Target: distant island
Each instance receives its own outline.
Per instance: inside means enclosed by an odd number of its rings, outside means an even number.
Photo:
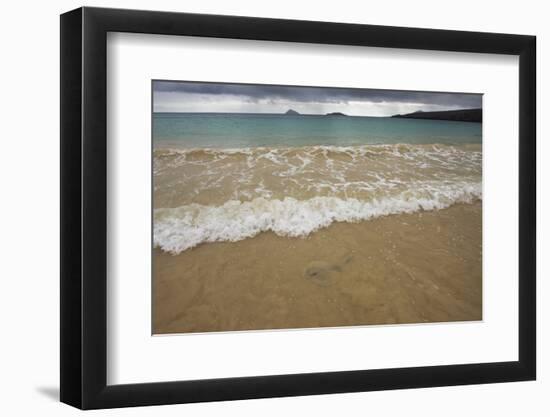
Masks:
[[[289,109],[283,114],[285,115],[296,116],[301,115],[299,116],[303,115],[293,109]],[[329,112],[331,113],[327,113],[323,116],[347,116],[346,114],[339,112]]]
[[[412,113],[400,115],[395,115],[390,117],[397,118],[405,118],[422,119],[439,120],[473,122],[482,123],[482,108],[476,109],[451,110],[447,111],[433,111],[429,112],[419,111]]]

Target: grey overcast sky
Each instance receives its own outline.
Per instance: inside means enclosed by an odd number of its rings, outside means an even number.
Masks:
[[[364,116],[387,116],[418,111],[431,111],[474,108],[482,108],[482,94],[418,92],[391,90],[306,87],[212,83],[161,81],[153,81],[153,112],[200,112],[255,113],[285,113],[289,108],[304,114],[324,114],[330,112],[341,112],[349,115]]]

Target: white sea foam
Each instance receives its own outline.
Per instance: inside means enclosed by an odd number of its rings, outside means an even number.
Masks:
[[[222,241],[234,242],[255,236],[261,232],[271,231],[280,236],[297,237],[305,237],[315,231],[328,226],[334,222],[356,222],[392,214],[411,213],[422,210],[435,210],[445,208],[460,202],[469,203],[482,198],[481,182],[463,183],[452,183],[443,182],[439,184],[432,183],[427,187],[406,191],[394,196],[379,199],[363,200],[352,198],[328,197],[324,196],[301,200],[293,198],[276,199],[256,198],[250,201],[230,200],[219,206],[203,205],[194,203],[175,208],[159,208],[154,211],[154,245],[173,254],[177,254],[203,243]]]
[[[198,149],[166,150],[155,150],[154,164],[155,192],[161,207],[181,206],[192,203],[213,204],[209,199],[215,197],[217,206],[231,200],[249,200],[260,197],[292,197],[300,200],[313,197],[313,191],[317,196],[348,197],[363,199],[365,192],[376,192],[376,198],[384,197],[387,191],[401,191],[419,181],[424,182],[446,180],[451,182],[462,181],[474,182],[481,178],[481,147],[440,145],[416,145],[398,144],[394,145],[327,146],[313,146],[289,148]]]

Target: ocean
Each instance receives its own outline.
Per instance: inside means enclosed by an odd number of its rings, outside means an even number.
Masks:
[[[373,144],[397,144],[401,143],[414,144],[448,144],[481,143],[481,123],[373,117],[330,116],[314,115],[246,114],[202,113],[153,113],[153,143],[155,148],[223,148],[304,146],[319,145],[346,146]]]
[[[336,222],[356,223],[388,215],[443,209],[458,203],[474,203],[482,199],[482,128],[480,123],[372,117],[216,114],[154,113],[153,118],[154,232],[154,246],[170,254],[178,254],[205,243],[216,242],[236,242],[270,231],[281,237],[306,237]]]

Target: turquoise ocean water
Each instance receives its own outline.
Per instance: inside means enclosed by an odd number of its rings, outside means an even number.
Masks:
[[[482,123],[372,117],[330,116],[302,115],[296,116],[273,114],[170,113],[153,113],[153,141],[155,148],[219,148],[307,146],[318,145],[348,146],[370,144],[396,144],[400,143],[413,144],[458,144],[481,143],[482,131]]]

